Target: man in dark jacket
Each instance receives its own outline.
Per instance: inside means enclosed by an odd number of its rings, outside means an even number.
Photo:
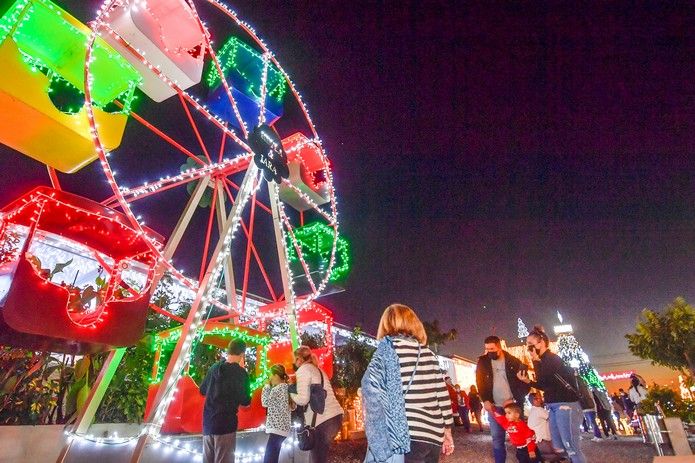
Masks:
[[[238,340],[232,340],[227,347],[226,360],[214,364],[209,370],[200,387],[200,392],[205,398],[203,414],[203,453],[204,463],[233,463],[235,459],[236,432],[238,425],[237,411],[239,406],[248,406],[251,402],[249,377],[243,366],[246,347],[245,342]]]
[[[503,407],[508,403],[515,402],[523,406],[525,398],[529,391],[530,387],[517,378],[517,372],[527,369],[521,361],[503,350],[501,346],[501,340],[496,336],[489,336],[484,340],[485,355],[479,357],[476,370],[476,383],[484,407],[490,415],[496,411],[501,414],[505,413]],[[506,459],[505,430],[493,419],[488,419],[493,442],[493,452],[495,463],[504,463]]]

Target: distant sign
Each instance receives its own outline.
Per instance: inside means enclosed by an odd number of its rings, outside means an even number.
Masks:
[[[599,374],[600,379],[603,381],[610,381],[625,380],[629,379],[632,374],[634,374],[634,371],[627,371],[623,372],[612,372],[604,374]]]
[[[562,325],[558,325],[554,326],[554,331],[556,335],[565,334],[570,334],[574,331],[571,324],[564,324]]]

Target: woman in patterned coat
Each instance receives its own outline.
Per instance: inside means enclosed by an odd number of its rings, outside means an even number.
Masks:
[[[400,304],[393,304],[386,308],[379,325],[377,336],[380,342],[362,381],[362,390],[365,407],[365,425],[369,449],[365,461],[382,463],[397,461],[427,463],[438,463],[441,454],[450,455],[454,449],[451,428],[453,424],[451,402],[440,366],[434,353],[426,345],[427,340],[423,325],[412,309]]]

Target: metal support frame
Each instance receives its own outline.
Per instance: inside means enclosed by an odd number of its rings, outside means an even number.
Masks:
[[[238,311],[239,309],[237,303],[235,282],[233,265],[231,251],[230,254],[226,257],[224,267],[224,275],[227,298],[227,305]],[[218,190],[217,195],[217,207],[216,209],[218,228],[221,237],[224,228],[226,207],[225,196],[225,191],[223,185],[221,184],[222,180],[216,182],[215,186]]]
[[[291,340],[293,350],[299,347],[299,340],[297,326],[296,304],[289,275],[286,246],[285,245],[282,230],[282,223],[279,212],[280,204],[277,184],[269,182],[268,187],[275,233],[279,264],[282,280],[286,304],[285,308],[288,319]]]
[[[58,178],[56,170],[54,168],[47,165],[47,169],[52,186],[54,188],[58,190],[62,190],[62,188]]]
[[[188,355],[191,346],[184,347],[187,336],[191,333],[191,329],[198,312],[204,307],[203,298],[206,294],[217,259],[225,245],[224,241],[225,237],[233,225],[233,218],[237,213],[238,207],[246,202],[245,196],[249,195],[251,187],[257,176],[258,170],[255,164],[251,164],[245,175],[237,198],[225,223],[203,278],[199,283],[199,288],[186,320],[181,330],[181,334],[172,354],[165,372],[160,383],[159,389],[152,403],[149,414],[145,418],[143,422],[146,426],[152,423],[159,407],[166,393],[166,386],[175,374],[175,367],[181,357]],[[140,461],[149,437],[149,433],[145,433],[139,437],[129,462],[136,463]]]
[[[119,348],[112,351],[103,366],[97,379],[90,392],[85,404],[83,412],[80,414],[74,427],[75,433],[85,433],[88,429],[111,381],[120,362],[125,353],[125,348]],[[167,260],[171,259],[177,248],[210,181],[210,177],[206,176],[200,179],[174,229],[161,255]],[[164,274],[165,266],[162,262],[154,273],[150,288],[154,291]],[[71,448],[71,442],[67,442],[58,458],[57,463],[64,462]]]
[[[122,347],[111,351],[91,389],[83,409],[78,415],[75,425],[73,427],[74,432],[78,434],[84,434],[92,423],[97,410],[116,371],[125,353],[126,348]],[[69,453],[73,440],[68,440],[57,459],[57,463],[63,463]]]

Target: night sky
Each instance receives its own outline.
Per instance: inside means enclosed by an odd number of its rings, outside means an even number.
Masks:
[[[695,48],[693,4],[682,2],[421,2],[324,2],[246,1],[231,4],[268,43],[303,94],[334,165],[342,232],[352,241],[354,264],[345,292],[323,299],[343,325],[359,324],[374,333],[383,308],[396,300],[413,306],[424,319],[439,319],[445,328],[457,328],[460,337],[446,349],[472,358],[481,351],[483,338],[492,332],[515,340],[518,316],[529,326],[540,322],[550,329],[558,309],[573,326],[580,342],[604,372],[644,367],[630,360],[623,335],[632,329],[641,308],[661,308],[678,295],[695,298],[695,187],[693,183],[695,132]],[[1,147],[0,168],[23,172],[24,178],[45,178],[34,162]],[[95,11],[97,2],[89,1],[91,13],[81,8],[83,1],[58,2],[83,19]],[[0,184],[9,199],[22,189],[6,175]]]

